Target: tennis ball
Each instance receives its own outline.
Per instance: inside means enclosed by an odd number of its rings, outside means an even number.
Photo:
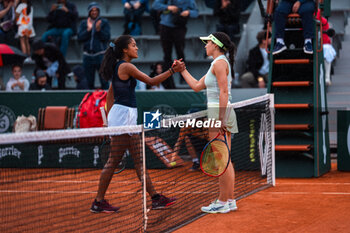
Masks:
[[[176,164],[175,160],[174,162],[171,162],[170,164],[171,166],[175,166]]]

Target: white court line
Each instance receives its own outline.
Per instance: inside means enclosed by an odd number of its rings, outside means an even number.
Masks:
[[[314,186],[319,185],[331,185],[335,186],[342,185],[347,186],[345,185],[350,185],[350,183],[333,183],[329,182],[323,183],[310,183],[306,182],[300,183],[278,183],[277,181],[276,186],[279,185],[309,185],[307,186],[312,185]]]
[[[17,183],[67,183],[82,184],[86,183],[97,184],[100,182],[98,180],[94,181],[75,180],[30,180],[26,181],[21,181]],[[190,182],[166,181],[154,181],[151,183],[162,184],[175,184],[173,183],[180,184],[191,184],[204,185],[217,184],[217,182]],[[140,183],[140,181],[112,181],[110,182],[111,184],[116,183],[125,183],[129,184]],[[267,184],[265,183],[255,183],[258,184]]]
[[[350,195],[350,193],[346,192],[267,192],[265,193],[271,194],[288,195]]]
[[[81,183],[87,183],[98,184],[99,182],[98,180],[94,181],[76,180],[29,180],[25,181],[20,181],[17,183],[73,183],[77,184]],[[170,181],[154,181],[151,183],[166,184],[175,184],[173,183],[180,184],[191,184],[202,185],[217,184],[217,182],[196,182],[194,181],[190,182]],[[264,182],[237,182],[235,183],[236,185],[243,184],[263,185],[265,185],[268,183]],[[109,183],[128,183],[132,184],[133,183],[139,183],[139,181],[112,181]]]
[[[81,184],[85,183],[98,184],[98,180],[93,181],[81,180],[30,180],[26,181],[20,181],[20,183],[70,183]],[[282,183],[278,183],[277,181],[276,186],[281,185],[301,185],[299,186],[305,185],[312,186],[323,185],[340,186],[344,185],[349,187],[350,183],[336,183],[328,182],[318,183],[304,182]],[[193,182],[167,181],[155,181],[152,183],[163,184],[195,184],[200,185],[213,184],[217,184],[217,182]],[[256,184],[264,185],[267,183],[263,182],[237,182],[234,184],[238,185],[243,184],[251,184],[258,185]],[[135,183],[139,183],[139,181],[111,181],[111,183],[128,183],[132,184]]]
[[[0,193],[33,193],[50,194],[95,194],[98,192],[94,191],[57,191],[51,190],[53,191],[34,190],[0,190]],[[129,194],[136,193],[134,192],[108,192],[108,194],[122,193]]]
[[[95,194],[98,192],[94,191],[57,191],[53,190],[49,191],[37,190],[0,190],[0,193],[31,193],[50,194]],[[170,191],[168,192],[164,192],[162,193],[179,194],[217,194],[217,192],[182,192],[178,191],[174,192]],[[133,194],[138,193],[136,194],[141,194],[141,192],[134,192],[126,191],[123,191],[119,192],[107,192],[107,194]]]
[[[67,183],[80,184],[89,183],[93,184],[97,184],[100,182],[97,180],[93,181],[83,180],[29,180],[25,181],[21,181],[18,183]],[[310,186],[315,186],[319,185],[326,186],[328,185],[333,186],[349,186],[350,184],[350,183],[340,183],[324,182],[320,183],[304,182],[296,182],[290,183],[280,182],[282,183],[277,182],[276,185],[277,186],[297,185],[301,186],[305,185]],[[217,182],[190,182],[170,181],[172,182],[166,181],[155,181],[152,183],[161,184],[193,184],[202,185],[217,184]],[[267,183],[263,182],[237,182],[234,184],[238,185],[243,184],[251,184],[258,185],[256,184],[264,185]],[[139,183],[139,181],[113,181],[112,179],[111,184],[116,183],[126,183],[130,184]]]

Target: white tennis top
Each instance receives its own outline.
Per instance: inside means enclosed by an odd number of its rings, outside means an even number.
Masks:
[[[208,116],[209,119],[219,119],[219,111],[220,113],[219,100],[220,90],[218,86],[217,78],[212,72],[212,67],[216,61],[221,59],[227,62],[229,68],[229,72],[227,76],[228,86],[228,104],[230,104],[231,94],[231,82],[232,84],[231,68],[229,62],[225,55],[221,55],[212,62],[210,67],[207,73],[205,78],[205,82],[207,93]],[[238,128],[236,116],[234,109],[228,107],[226,110],[224,123],[228,131],[232,133],[238,133]]]
[[[215,59],[213,60],[205,78],[205,82],[207,94],[207,102],[210,103],[219,103],[219,98],[220,92],[216,76],[212,73],[212,68],[214,64],[216,61],[221,59],[226,61],[228,65],[229,71],[228,76],[227,74],[228,86],[228,95],[229,101],[231,98],[231,86],[232,82],[231,69],[229,62],[226,57],[225,55],[220,55]]]

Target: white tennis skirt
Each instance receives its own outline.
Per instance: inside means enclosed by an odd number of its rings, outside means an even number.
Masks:
[[[108,127],[117,126],[137,125],[137,117],[138,113],[137,112],[137,108],[128,107],[123,105],[115,104],[114,104],[110,110],[108,114]]]
[[[233,107],[231,108],[227,108],[226,114],[225,119],[226,117],[226,121],[225,125],[228,131],[232,133],[238,133],[238,128],[237,123],[236,114],[233,108]],[[207,104],[208,110],[208,119],[219,119],[219,103],[209,103]]]

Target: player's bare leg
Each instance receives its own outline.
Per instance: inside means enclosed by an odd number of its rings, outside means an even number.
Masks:
[[[99,201],[103,199],[104,199],[105,194],[114,173],[114,171],[116,167],[121,160],[124,153],[127,148],[127,144],[125,142],[129,139],[129,135],[122,135],[118,136],[113,136],[111,140],[110,150],[110,154],[108,160],[105,165],[101,173],[100,178],[96,200]]]

